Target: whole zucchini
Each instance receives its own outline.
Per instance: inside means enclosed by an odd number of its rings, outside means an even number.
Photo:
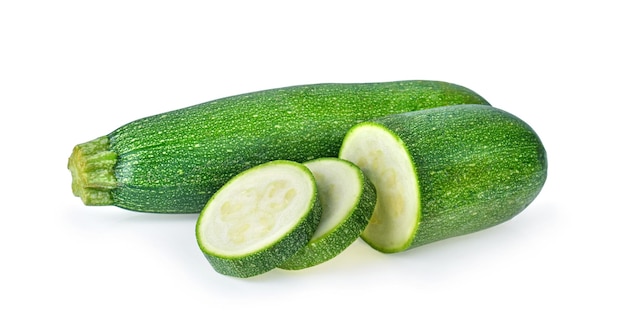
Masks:
[[[465,87],[444,82],[419,80],[375,83],[305,85],[261,91],[224,98],[140,119],[124,125],[106,135],[76,146],[69,160],[68,167],[72,174],[72,191],[87,205],[113,205],[134,211],[168,213],[193,213],[200,212],[212,194],[235,175],[256,165],[278,159],[302,162],[322,157],[336,157],[345,134],[354,124],[381,116],[455,104],[488,104],[484,98]]]

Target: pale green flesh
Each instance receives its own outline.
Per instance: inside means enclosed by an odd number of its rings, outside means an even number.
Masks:
[[[205,252],[224,257],[231,257],[242,256],[253,253],[275,243],[286,235],[305,217],[315,199],[316,188],[315,183],[309,174],[297,167],[289,165],[273,165],[256,168],[248,171],[234,179],[217,192],[200,215],[198,231],[198,240]]]
[[[313,242],[328,233],[349,217],[353,210],[357,205],[362,192],[362,183],[358,174],[350,164],[344,161],[337,159],[321,159],[304,163],[312,172],[318,185],[320,202],[321,202],[323,210],[321,221],[317,229],[312,238]]]
[[[403,249],[410,243],[419,223],[419,191],[415,168],[408,152],[400,139],[384,127],[373,123],[363,123],[352,128],[347,134],[340,151],[339,157],[350,161],[359,166],[376,187],[377,195],[377,202],[370,222],[362,234],[364,240],[378,250],[385,252],[392,252]]]

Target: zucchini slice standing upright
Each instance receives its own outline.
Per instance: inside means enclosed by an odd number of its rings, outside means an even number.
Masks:
[[[373,185],[357,166],[347,161],[336,158],[322,158],[303,163],[312,171],[318,186],[319,196],[322,207],[322,215],[320,224],[308,244],[287,261],[278,267],[290,270],[298,270],[314,266],[332,259],[352,244],[360,235],[367,225],[376,204],[376,191]]]

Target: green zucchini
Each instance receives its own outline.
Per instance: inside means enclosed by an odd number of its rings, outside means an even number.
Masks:
[[[106,135],[76,146],[69,159],[68,166],[72,174],[72,191],[87,205],[113,205],[134,211],[168,213],[197,213],[202,209],[212,194],[236,174],[264,162],[279,159],[303,162],[322,157],[336,157],[345,133],[356,123],[385,115],[455,104],[488,104],[481,96],[461,86],[438,81],[400,81],[378,83],[305,85],[262,91],[225,98],[137,120],[124,125]]]
[[[322,215],[320,223],[310,241],[293,256],[279,266],[279,268],[290,270],[300,270],[320,264],[334,258],[354,242],[360,235],[367,225],[376,204],[376,191],[373,185],[358,167],[350,162],[336,158],[321,158],[303,163],[310,169],[314,176],[317,184],[319,197],[322,207]]]
[[[304,165],[290,161],[276,160],[249,169],[235,176],[213,195],[200,214],[196,227],[196,235],[197,241],[204,255],[217,272],[226,275],[244,278],[262,274],[273,269],[290,258],[309,241],[319,224],[322,210],[318,196],[315,179],[311,172]]]
[[[485,105],[455,105],[387,116],[355,125],[347,134],[341,147],[339,157],[357,164],[375,185],[378,197],[374,213],[362,235],[363,239],[376,250],[387,253],[398,252],[436,241],[477,231],[496,225],[512,218],[528,206],[540,192],[547,177],[547,155],[541,140],[530,126],[510,113]]]

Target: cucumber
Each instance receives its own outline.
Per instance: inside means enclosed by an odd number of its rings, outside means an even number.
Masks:
[[[273,269],[291,257],[309,241],[319,224],[322,210],[318,197],[316,184],[313,174],[303,165],[290,161],[276,160],[249,169],[234,177],[215,193],[200,214],[196,226],[196,236],[199,247],[214,269],[221,274],[244,278],[259,275]]]
[[[106,135],[75,146],[67,164],[72,176],[72,191],[87,205],[113,205],[133,211],[167,213],[196,213],[201,211],[211,195],[237,173],[268,161],[280,159],[303,162],[322,157],[336,157],[344,136],[350,127],[359,122],[386,115],[446,105],[471,103],[488,104],[482,97],[464,87],[444,82],[430,81],[401,81],[395,82],[348,84],[322,84],[297,86],[262,91],[224,98],[130,122]]]
[[[432,242],[481,230],[509,220],[528,206],[540,192],[547,177],[547,155],[541,140],[530,126],[510,113],[485,105],[455,105],[387,116],[355,125],[348,132],[341,147],[339,157],[357,164],[374,184],[377,191],[377,202],[374,213],[362,235],[363,240],[375,249],[387,253],[399,252]]]
[[[304,163],[312,172],[317,183],[322,210],[322,215],[320,223],[313,236],[306,246],[300,250],[288,260],[280,265],[279,268],[290,270],[300,270],[320,264],[334,258],[354,242],[360,235],[367,225],[376,204],[376,191],[373,185],[358,167],[347,161],[336,158],[321,158]]]

